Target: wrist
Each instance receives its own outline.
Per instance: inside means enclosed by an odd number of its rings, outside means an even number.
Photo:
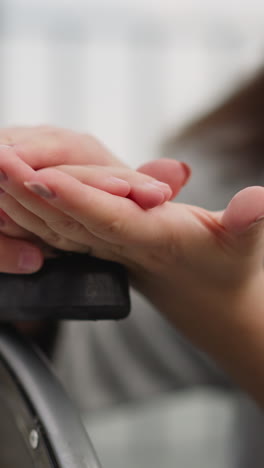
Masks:
[[[262,283],[261,278],[252,280],[232,288],[211,288],[210,290],[201,284],[191,284],[183,280],[171,280],[169,276],[163,278],[149,274],[136,279],[135,285],[162,314],[166,316],[173,325],[188,339],[196,346],[213,358],[229,376],[264,407],[264,323]]]

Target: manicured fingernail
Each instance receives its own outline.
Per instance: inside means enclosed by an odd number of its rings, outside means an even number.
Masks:
[[[54,198],[56,197],[55,193],[44,184],[37,182],[24,182],[25,187],[29,189],[32,192],[40,196],[41,197],[48,199]]]
[[[21,252],[18,263],[18,267],[21,271],[28,272],[32,272],[36,271],[40,268],[41,264],[41,261],[39,253],[36,249],[30,248],[26,248]]]
[[[5,172],[1,169],[0,170],[0,183],[8,180],[8,178]]]
[[[185,163],[184,162],[180,162],[181,167],[183,171],[184,176],[183,185],[185,185],[188,181],[191,175],[191,171],[192,172],[190,167]]]

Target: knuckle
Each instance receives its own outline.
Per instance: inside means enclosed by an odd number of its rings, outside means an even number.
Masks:
[[[69,132],[66,130],[58,127],[46,125],[43,125],[38,127],[38,131],[42,136],[43,137],[47,138],[50,143],[52,147],[52,151],[56,153],[57,154],[65,154],[65,153],[68,149],[69,136]]]
[[[41,234],[41,237],[46,243],[55,247],[59,247],[61,243],[61,239],[62,241],[60,234],[50,229],[47,229],[46,231]]]
[[[95,147],[99,146],[97,147],[101,146],[101,144],[98,138],[95,136],[89,133],[80,133],[79,136],[80,137],[82,138],[84,142],[87,142],[87,139],[91,145],[92,143]]]
[[[99,225],[97,229],[99,233],[107,236],[105,237],[112,237],[119,236],[123,231],[123,225],[122,221],[118,218],[116,218],[110,221],[110,222]]]
[[[67,140],[63,137],[63,138],[58,135],[49,135],[50,141],[51,139],[52,148],[52,152],[57,155],[60,156],[64,156],[68,154],[69,150],[68,144]]]
[[[11,132],[7,132],[0,135],[0,144],[3,145],[13,145],[14,143],[14,138]]]
[[[77,250],[76,247],[76,243],[64,237],[58,233],[52,230],[48,230],[45,234],[41,236],[42,240],[47,244],[58,249],[68,251],[73,251]]]
[[[83,227],[80,223],[75,220],[66,218],[62,220],[50,223],[48,224],[58,233],[62,233],[70,235],[78,235],[82,233],[83,231]]]
[[[46,124],[42,124],[36,127],[39,132],[42,133],[48,134],[52,136],[56,136],[62,132],[62,129],[58,128],[58,127]]]

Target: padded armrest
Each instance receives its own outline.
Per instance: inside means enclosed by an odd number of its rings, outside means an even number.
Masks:
[[[85,320],[119,319],[124,318],[129,314],[130,304],[127,275],[124,267],[114,262],[105,261],[82,254],[64,254],[58,257],[46,260],[42,269],[38,272],[30,275],[0,274],[0,321],[27,320],[41,320],[45,319],[60,320],[64,319]]]

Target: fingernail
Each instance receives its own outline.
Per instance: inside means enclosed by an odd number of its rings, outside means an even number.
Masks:
[[[129,186],[129,183],[126,181],[122,179],[112,176],[110,177],[108,177],[107,180],[109,182],[112,184],[116,185],[116,184],[120,185]]]
[[[36,271],[40,268],[41,264],[41,261],[39,253],[36,249],[30,248],[25,248],[21,253],[19,258],[18,265],[19,269],[25,272],[32,272]]]
[[[165,195],[164,190],[160,190],[156,183],[149,182],[145,182],[144,185],[144,187],[150,190],[155,190],[156,194],[159,194],[160,196],[160,204],[162,204],[167,198],[166,193]]]
[[[163,188],[170,188],[169,185],[163,182],[156,180],[154,180],[150,183],[158,187]]]
[[[262,215],[256,219],[255,222],[256,223],[260,222],[260,221],[264,220],[264,215]]]
[[[158,189],[163,191],[166,190],[171,190],[168,184],[158,181],[154,180],[150,182],[145,182],[144,185],[146,187]]]
[[[172,190],[171,189],[168,185],[158,181],[155,181],[151,182],[147,182],[143,185],[147,188],[153,191],[154,189],[156,193],[156,194],[160,193],[160,200],[159,204],[161,204],[170,199],[172,194]]]
[[[189,166],[185,163],[184,162],[180,162],[181,167],[183,171],[184,176],[183,185],[185,185],[188,181],[191,175],[191,171],[192,173],[190,166]]]
[[[3,149],[10,149],[12,146],[11,145],[1,144],[0,145],[0,150]]]
[[[152,189],[159,190],[161,192],[163,192],[162,188],[160,184],[155,183],[155,181],[151,182],[144,182],[143,186],[146,188],[150,189],[154,190]]]
[[[159,202],[158,200],[156,201],[157,205],[162,205],[166,200],[167,202],[168,198],[164,192],[159,192],[160,196]]]
[[[5,172],[1,169],[0,170],[0,183],[8,180],[8,178]]]
[[[253,221],[246,225],[232,230],[238,234],[242,234],[247,231],[250,230],[259,224],[264,221],[264,215],[261,215]]]
[[[48,199],[54,198],[56,197],[55,193],[44,184],[36,182],[24,182],[25,187],[29,189],[32,192],[40,196],[41,197]]]
[[[257,218],[256,219],[256,220],[249,224],[247,228],[245,229],[250,229],[250,228],[255,226],[264,220],[264,216],[262,215]]]
[[[170,198],[172,194],[172,190],[170,186],[167,184],[157,180],[154,181],[150,183],[155,186],[155,187],[160,189],[164,192],[166,193],[167,198]]]

